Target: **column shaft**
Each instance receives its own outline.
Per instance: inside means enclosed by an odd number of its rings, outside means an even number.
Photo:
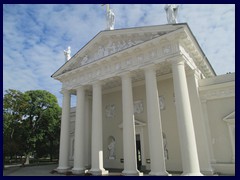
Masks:
[[[66,172],[69,168],[68,162],[69,160],[69,127],[70,109],[70,104],[71,96],[69,92],[70,91],[63,91],[63,100],[62,111],[61,124],[60,143],[59,161],[59,165],[57,169],[58,172],[62,173]]]
[[[150,175],[169,175],[166,171],[164,153],[163,138],[162,134],[161,117],[160,112],[159,101],[156,77],[156,73],[154,69],[153,68],[149,68],[145,70],[146,88],[147,113],[148,126],[149,140],[149,145],[151,164],[151,170]]]
[[[123,175],[141,175],[137,169],[136,150],[136,141],[135,132],[134,117],[133,104],[132,85],[131,78],[129,74],[127,74],[122,76],[122,98],[123,118],[123,138],[124,158],[124,166]]]
[[[85,116],[84,115],[85,105],[84,107],[85,99],[85,92],[83,87],[79,87],[77,90],[77,102],[76,113],[75,128],[75,132],[74,151],[74,166],[72,170],[73,174],[80,174],[85,173],[84,160],[84,119]]]
[[[200,172],[198,156],[197,150],[194,130],[191,110],[188,89],[184,65],[184,61],[182,60],[177,60],[172,62],[172,69],[173,75],[174,89],[176,101],[176,105],[177,117],[178,127],[180,142],[182,160],[183,174],[181,175],[192,176],[202,175]]]
[[[211,175],[214,173],[212,168],[211,165],[210,154],[208,144],[208,139],[207,134],[206,127],[204,123],[203,113],[201,105],[200,100],[198,89],[198,77],[196,72],[192,72],[194,73],[192,74],[187,77],[187,81],[189,86],[189,93],[191,108],[192,112],[192,116],[195,133],[198,154],[199,164],[201,173],[205,174],[206,175]]]
[[[103,167],[103,159],[102,134],[102,88],[100,82],[96,82],[98,83],[93,84],[93,93],[92,112],[92,155],[91,159],[92,163],[91,164],[91,168],[90,173],[92,173],[94,175],[101,175],[109,173]]]

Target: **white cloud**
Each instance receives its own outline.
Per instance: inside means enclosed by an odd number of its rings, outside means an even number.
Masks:
[[[70,44],[73,55],[98,33],[106,28],[105,15],[106,7],[97,4],[89,5],[82,4],[64,5],[42,4],[44,5],[3,5],[3,86],[4,90],[11,88],[18,89],[22,91],[33,89],[45,89],[56,95],[61,106],[62,96],[59,92],[61,88],[61,83],[49,77],[64,63],[63,49],[64,51]],[[185,4],[180,6],[179,11],[179,22],[187,22],[217,74],[223,74],[227,72],[235,70],[235,6],[226,4],[222,5],[191,5]],[[132,27],[165,24],[167,23],[166,16],[164,9],[164,4],[126,4],[113,4],[112,7],[116,17],[115,29]]]

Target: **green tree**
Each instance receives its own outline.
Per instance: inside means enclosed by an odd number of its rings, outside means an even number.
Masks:
[[[5,156],[10,156],[11,160],[13,156],[17,154],[15,153],[22,153],[21,138],[22,137],[18,135],[21,134],[21,127],[20,129],[18,125],[22,123],[23,111],[27,106],[26,101],[27,101],[27,97],[21,92],[17,90],[9,89],[4,96],[3,103],[3,138],[4,142],[3,145],[4,149],[3,154],[5,159]]]
[[[49,154],[51,158],[53,154],[52,149],[55,144],[59,144],[60,114],[61,110],[58,104],[55,96],[48,92],[44,90],[35,90],[33,91],[28,91],[24,93],[28,96],[28,106],[25,110],[25,115],[26,119],[25,123],[26,127],[30,130],[27,136],[27,143],[29,152],[35,152],[38,157]],[[45,150],[48,149],[48,151]]]
[[[12,90],[7,90],[4,96],[4,136],[6,140],[4,149],[7,154],[10,148],[7,142],[7,138],[12,137],[12,142],[16,142],[19,147],[17,149],[22,151],[26,155],[33,153],[38,157],[50,155],[51,160],[55,152],[56,154],[59,145],[60,123],[60,117],[61,109],[58,104],[55,96],[47,91],[43,90],[33,90],[22,93],[20,91]],[[16,132],[17,137],[16,137],[10,135],[15,132]]]

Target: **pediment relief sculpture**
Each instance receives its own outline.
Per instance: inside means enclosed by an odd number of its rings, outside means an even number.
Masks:
[[[81,56],[79,62],[79,66],[83,66],[84,65],[92,62],[102,58],[121,51],[139,44],[151,39],[159,37],[161,35],[156,34],[152,34],[147,37],[142,37],[129,39],[124,37],[122,39],[116,40],[109,40],[109,42],[104,45],[102,45],[102,44],[98,46],[97,50],[88,54],[85,54],[82,58]]]

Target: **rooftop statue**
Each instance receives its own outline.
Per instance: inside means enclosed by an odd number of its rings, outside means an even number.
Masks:
[[[114,30],[115,18],[115,16],[112,10],[113,9],[109,9],[109,11],[107,13],[107,29],[110,30]]]
[[[102,6],[106,5],[107,12],[106,13],[107,26],[107,30],[114,30],[115,19],[115,15],[112,10],[112,8],[111,10],[109,4],[103,4]]]
[[[66,63],[71,57],[70,53],[71,55],[71,48],[72,47],[68,46],[67,50],[64,50],[65,60]]]
[[[167,20],[169,24],[173,24],[178,23],[177,20],[178,9],[178,5],[174,4],[166,4],[164,8],[166,12],[167,18]]]

